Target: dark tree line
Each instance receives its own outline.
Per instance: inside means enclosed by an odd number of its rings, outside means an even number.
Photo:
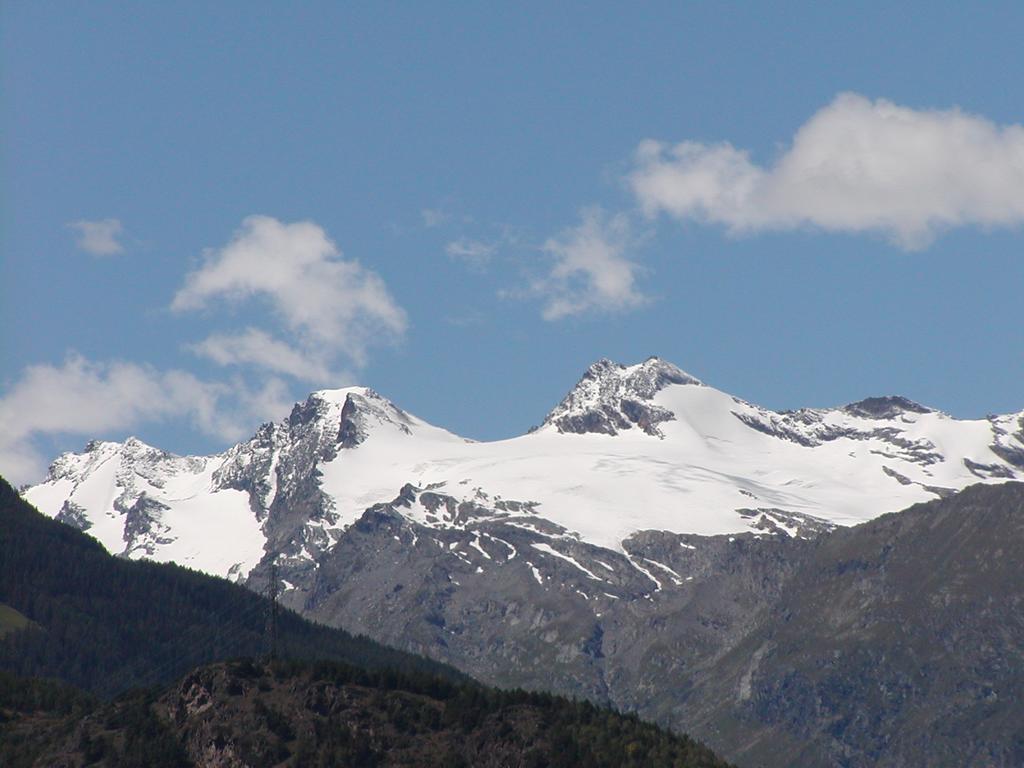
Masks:
[[[0,764],[17,768],[61,754],[79,764],[118,767],[184,768],[190,765],[189,749],[208,756],[209,743],[230,744],[232,752],[247,765],[374,768],[385,765],[457,767],[515,765],[535,768],[728,768],[702,744],[609,709],[542,693],[497,690],[420,673],[362,669],[335,662],[240,660],[196,669],[177,687],[132,691],[106,703],[58,685],[0,675],[0,712],[7,712],[6,723],[0,721]],[[214,706],[195,716],[181,716],[182,693],[196,685]]]
[[[173,565],[112,558],[93,538],[39,514],[0,478],[0,601],[30,619],[31,625],[0,636],[0,766],[29,766],[56,745],[85,765],[187,767],[188,729],[168,716],[177,688],[167,686],[187,675],[218,675],[229,680],[211,717],[228,718],[215,724],[252,765],[377,766],[410,749],[417,757],[408,765],[469,766],[482,754],[505,749],[521,765],[564,767],[643,766],[708,767],[725,765],[701,744],[608,709],[547,694],[487,688],[444,665],[310,622],[289,611],[281,611],[277,633],[282,659],[261,662],[268,600],[238,585]],[[315,692],[340,690],[360,703],[356,708],[319,707]]]
[[[172,564],[130,561],[112,557],[92,537],[43,516],[22,500],[9,484],[0,479],[0,602],[14,608],[37,625],[34,629],[9,633],[0,639],[0,670],[27,677],[54,677],[106,697],[135,686],[166,683],[200,664],[233,657],[258,656],[263,652],[268,601],[244,587]],[[439,663],[382,646],[368,639],[306,621],[292,611],[281,610],[277,629],[282,653],[295,657],[343,660],[358,667],[418,671],[461,680],[464,676]]]

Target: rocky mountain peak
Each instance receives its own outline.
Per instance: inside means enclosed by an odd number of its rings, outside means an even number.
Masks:
[[[340,428],[338,436],[339,446],[350,449],[363,442],[376,425],[388,425],[404,434],[411,434],[412,419],[407,413],[390,401],[369,388],[365,388],[360,391],[354,391],[347,394],[340,415]]]
[[[461,525],[466,510],[488,507],[488,521],[505,511],[482,497],[527,499],[538,506],[534,516],[599,546],[615,548],[636,530],[666,530],[706,536],[761,528],[762,509],[813,513],[826,520],[848,524],[877,502],[885,512],[932,495],[945,495],[976,481],[997,482],[1020,477],[1024,466],[1024,411],[967,423],[932,412],[902,397],[870,398],[843,408],[774,412],[705,386],[667,361],[651,358],[630,366],[602,358],[589,367],[535,436],[475,444],[408,413],[371,389],[356,387],[316,391],[245,441],[213,456],[173,456],[131,437],[123,442],[94,441],[83,451],[58,457],[46,481],[23,492],[48,515],[94,533],[111,552],[180,561],[222,576],[245,579],[264,555],[272,554],[290,567],[289,583],[304,584],[296,569],[306,573],[368,509],[410,483],[436,496],[443,487],[455,506],[450,521],[419,503],[414,505],[417,522]],[[773,461],[783,470],[769,477],[762,470]],[[680,494],[686,494],[689,513],[679,514]]]
[[[842,410],[850,415],[873,419],[892,419],[907,413],[916,413],[921,414],[934,412],[932,409],[901,396],[881,396],[879,397],[870,397],[844,406]]]
[[[553,425],[559,432],[615,434],[636,427],[653,436],[662,436],[656,424],[676,418],[671,412],[650,402],[658,392],[671,385],[689,385],[702,386],[702,382],[672,364],[655,357],[651,357],[641,363],[628,366],[605,359],[600,359],[589,367],[576,385],[545,420],[544,425]]]
[[[91,440],[86,443],[82,451],[77,453],[71,452],[63,454],[55,459],[50,465],[46,481],[65,479],[77,482],[104,463],[113,459],[121,466],[133,466],[140,463],[145,464],[148,460],[154,462],[171,456],[165,452],[151,446],[133,436],[127,438],[123,443],[103,440]]]
[[[595,381],[605,388],[620,386],[631,391],[643,399],[651,399],[658,391],[671,384],[702,385],[701,381],[672,364],[652,355],[640,364],[626,365],[602,358],[591,365],[573,391],[578,391],[585,382]]]
[[[372,389],[365,387],[350,387],[340,389],[316,391],[310,394],[305,401],[295,404],[286,422],[287,431],[293,436],[308,436],[313,431],[323,438],[322,442],[332,448],[350,448],[362,443],[375,428],[385,425],[405,434],[411,434],[411,427],[414,421],[406,412]]]

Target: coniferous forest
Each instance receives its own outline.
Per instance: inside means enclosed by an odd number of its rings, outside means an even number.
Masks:
[[[11,632],[0,638],[0,669],[21,676],[56,677],[104,698],[129,688],[169,682],[199,664],[231,657],[258,656],[266,652],[267,600],[245,588],[176,565],[124,560],[110,556],[93,538],[43,516],[24,502],[10,485],[0,479],[0,602],[32,622],[25,631]],[[362,667],[425,672],[457,680],[463,677],[450,668],[410,654],[392,650],[370,640],[308,622],[292,612],[281,609],[278,624],[278,642],[283,656],[341,660]]]
[[[225,764],[313,766],[726,766],[704,745],[611,710],[542,693],[497,690],[480,685],[449,667],[281,612],[277,629],[279,658],[267,658],[265,627],[269,601],[241,587],[176,566],[126,561],[110,556],[89,536],[40,515],[0,479],[0,697],[0,765],[14,767],[38,765],[187,767],[215,753]]]

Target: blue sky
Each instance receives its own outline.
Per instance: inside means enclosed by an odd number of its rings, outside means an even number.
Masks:
[[[845,4],[623,4],[9,3],[1,5],[2,79],[0,426],[0,472],[19,481],[34,479],[56,452],[131,434],[175,452],[219,451],[315,388],[361,383],[373,387],[416,415],[470,437],[493,440],[536,425],[595,358],[634,362],[656,354],[735,395],[774,408],[835,405],[875,394],[899,393],[965,418],[1024,409],[1024,246],[1023,9],[1015,3],[862,4],[855,13]]]

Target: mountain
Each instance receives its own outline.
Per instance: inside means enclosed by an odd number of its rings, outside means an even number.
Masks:
[[[587,696],[695,734],[743,766],[1018,766],[1024,761],[1024,563],[1024,482],[983,485],[859,525],[800,539],[781,532],[704,537],[653,532],[635,544],[681,577],[634,599],[598,598],[578,566],[558,557],[536,559],[543,570],[506,556],[501,579],[484,580],[465,559],[472,546],[441,547],[411,544],[416,525],[382,505],[369,510],[322,562],[323,608],[356,629],[360,619],[409,648],[422,643],[436,656],[447,656],[483,677]],[[105,694],[133,683],[172,679],[205,654],[225,654],[255,643],[266,602],[237,586],[173,566],[125,561],[106,554],[85,535],[36,514],[6,486],[0,486],[0,601],[26,620],[0,640],[0,667],[73,679]],[[9,727],[0,743],[101,750],[104,744],[143,746],[126,721],[154,740],[169,732],[152,718],[191,689],[183,683],[132,709],[125,701],[84,720],[74,697],[33,685],[13,688],[35,708],[0,706]],[[431,665],[347,635],[308,625],[286,613],[280,624],[289,647],[352,660],[374,680],[426,680],[438,691],[464,685],[457,675]],[[278,749],[283,738],[260,730],[272,720],[289,733],[297,724],[276,720],[252,700],[252,689],[278,689],[280,680],[244,667],[212,668],[202,690],[241,691],[249,700],[225,704],[227,723],[183,718],[173,744],[210,744],[188,740],[206,732],[264,734],[261,748]],[[386,700],[376,696],[365,720],[410,711]],[[284,675],[283,687],[308,701],[309,686]],[[230,680],[240,675],[251,680],[240,688]],[[61,710],[51,717],[41,702]]]
[[[163,690],[135,692],[102,706],[39,682],[0,679],[0,709],[7,716],[0,723],[0,762],[7,766],[145,766],[149,768],[241,768],[245,766],[406,766],[448,768],[522,766],[616,768],[729,768],[703,745],[621,714],[548,695],[501,691],[394,674],[374,674],[337,664],[281,662],[266,664],[244,660],[198,668]]]
[[[696,733],[717,734],[713,742],[743,744],[728,753],[743,765],[919,766],[924,765],[1007,767],[1024,765],[1024,564],[1024,484],[1016,482],[997,486],[976,485],[956,495],[825,535],[790,561],[794,570],[777,597],[745,638],[715,661],[712,672],[693,679],[693,692],[679,703],[701,709],[682,718]]]
[[[495,442],[473,442],[424,422],[367,388],[315,391],[282,422],[262,425],[252,438],[212,457],[178,457],[131,438],[122,443],[92,442],[80,453],[64,454],[53,463],[44,482],[25,490],[24,497],[46,514],[90,533],[113,553],[177,563],[244,582],[269,554],[288,571],[286,588],[307,595],[317,558],[335,544],[371,505],[392,502],[406,485],[436,493],[496,518],[518,516],[522,525],[561,531],[560,537],[622,553],[628,540],[643,530],[718,536],[780,527],[791,532],[852,524],[975,484],[1024,477],[1024,412],[972,421],[958,420],[901,397],[874,397],[839,408],[773,412],[709,387],[667,362],[654,358],[629,367],[602,360],[592,365],[560,404],[528,435]],[[414,506],[402,513],[432,530],[459,530],[459,522]]]
[[[454,666],[490,684],[561,692],[626,709],[698,736],[745,765],[914,765],[914,751],[934,763],[1012,765],[1020,750],[1010,722],[1016,677],[995,688],[991,647],[1010,658],[1024,645],[1017,610],[1022,567],[1005,553],[1022,546],[1014,523],[1024,472],[1024,413],[961,421],[901,397],[874,397],[838,408],[772,412],[719,391],[654,357],[635,366],[596,362],[536,430],[511,440],[477,444],[430,425],[362,387],[314,393],[282,422],[261,427],[254,438],[214,457],[173,457],[134,441],[95,444],[56,460],[46,481],[24,492],[48,514],[96,534],[110,550],[130,558],[176,559],[263,590],[275,564],[286,604],[306,616]],[[897,627],[917,595],[961,605],[957,626],[947,627],[934,614],[909,612],[903,630],[915,639],[912,653],[900,651],[893,633],[840,635],[846,625],[819,622],[841,608],[847,623]],[[916,564],[905,571],[875,556],[890,546]],[[964,692],[991,690],[998,694],[988,711]],[[934,520],[950,520],[946,539],[928,534]],[[911,532],[889,525],[886,515],[932,500],[895,515]],[[847,542],[857,554],[844,560],[833,542]],[[942,712],[961,725],[955,734],[945,727]],[[984,588],[1007,603],[981,602]],[[957,539],[955,522],[976,533]],[[949,637],[969,637],[973,645],[950,644]]]
[[[21,675],[59,678],[98,695],[109,696],[134,686],[167,682],[202,662],[266,652],[269,601],[246,588],[175,565],[129,561],[111,556],[92,538],[43,516],[27,504],[0,477],[0,616],[7,616],[5,631],[0,631],[0,670]],[[369,670],[384,668],[463,681],[467,679],[450,667],[383,646],[367,638],[313,624],[290,611],[281,610],[276,624],[279,648],[291,656],[339,660]]]
[[[489,689],[443,665],[384,647],[365,638],[312,624],[285,610],[277,620],[277,643],[286,660],[235,659],[191,669],[196,663],[260,652],[269,602],[239,586],[173,565],[126,561],[112,557],[86,535],[41,516],[0,479],[0,603],[8,619],[0,643],[0,766],[218,766],[272,765],[449,766],[549,765],[726,767],[726,763],[687,736],[674,735],[626,715],[550,695]],[[37,676],[56,678],[83,686],[96,696]]]
[[[437,495],[409,490],[392,504],[375,506],[319,562],[316,583],[303,609],[306,615],[442,660],[492,684],[550,690],[610,704],[699,738],[739,766],[858,768],[946,765],[1010,768],[1024,764],[1024,560],[1024,482],[978,484],[951,496],[809,538],[793,537],[783,530],[707,537],[651,531],[631,538],[624,555],[568,539],[553,547],[536,532],[507,521],[484,521],[431,538],[406,517],[407,506],[437,505]]]

